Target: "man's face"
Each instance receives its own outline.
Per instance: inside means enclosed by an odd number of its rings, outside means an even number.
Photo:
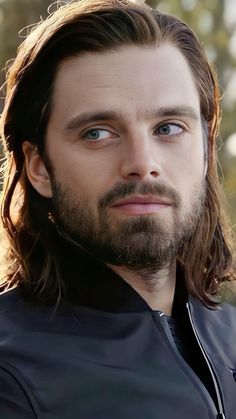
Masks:
[[[157,268],[165,266],[176,254],[183,243],[194,231],[202,210],[205,194],[203,144],[199,97],[190,68],[183,56],[173,45],[165,44],[159,47],[147,48],[130,46],[113,52],[87,54],[67,60],[60,66],[55,83],[51,116],[46,134],[46,152],[49,163],[55,218],[62,230],[106,262],[138,268],[152,265]]]

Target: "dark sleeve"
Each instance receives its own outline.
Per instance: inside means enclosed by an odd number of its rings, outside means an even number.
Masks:
[[[26,389],[22,386],[18,379],[7,369],[0,367],[0,418],[9,419],[37,419],[40,417],[36,413],[30,397],[27,393]]]

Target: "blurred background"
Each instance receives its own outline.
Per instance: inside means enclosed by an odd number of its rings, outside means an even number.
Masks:
[[[209,59],[216,67],[220,84],[222,97],[222,121],[219,142],[219,157],[222,170],[222,180],[228,203],[228,209],[235,232],[236,228],[236,0],[145,0],[149,5],[161,11],[175,15],[188,23],[198,36],[206,49]],[[21,43],[29,30],[28,26],[34,24],[48,15],[48,8],[53,0],[0,0],[0,69],[0,85],[4,84],[6,62],[14,58],[17,46]],[[2,93],[0,104],[0,113],[4,102]],[[55,3],[51,6],[51,10],[57,7]],[[62,4],[67,1],[56,2]]]

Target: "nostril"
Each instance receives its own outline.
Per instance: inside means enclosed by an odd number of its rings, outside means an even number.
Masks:
[[[136,172],[132,172],[128,175],[131,177],[140,177],[140,175]]]
[[[158,177],[159,175],[157,171],[151,171],[150,174],[155,177]]]
[[[136,160],[125,159],[121,166],[121,173],[122,177],[126,178],[130,178],[135,180],[138,179],[154,179],[158,178],[161,174],[162,170],[161,166],[155,162],[150,161],[150,157],[148,161],[145,157],[145,156],[141,159],[140,157]]]

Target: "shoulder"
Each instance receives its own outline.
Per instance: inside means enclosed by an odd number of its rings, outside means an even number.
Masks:
[[[190,308],[192,312],[193,318],[197,323],[200,327],[200,329],[207,330],[214,328],[220,330],[225,328],[225,332],[229,332],[230,328],[230,333],[236,337],[236,307],[231,304],[224,302],[220,303],[216,308],[210,308],[206,306],[198,300],[194,298],[190,298]]]
[[[206,306],[196,299],[191,297],[190,304],[193,310],[194,316],[200,319],[208,319],[209,322],[214,323],[218,325],[222,323],[231,325],[236,331],[236,307],[230,303],[224,302],[220,303],[217,307],[213,309]]]
[[[23,360],[26,353],[36,351],[41,340],[50,334],[54,334],[63,327],[64,317],[55,313],[55,308],[51,306],[45,306],[29,300],[19,288],[15,288],[0,295],[0,359],[11,360],[19,359]]]
[[[0,337],[3,330],[7,327],[9,332],[13,332],[18,328],[22,328],[25,330],[35,329],[37,326],[39,329],[49,323],[53,325],[53,319],[55,320],[58,316],[53,316],[56,312],[55,307],[38,303],[26,295],[21,288],[15,288],[0,294]]]
[[[45,358],[46,369],[50,367],[50,359],[47,361],[47,352],[50,349],[47,343],[48,335],[48,331],[55,329],[55,323],[52,319],[52,308],[39,305],[26,299],[20,288],[16,288],[0,294],[0,413],[0,417],[6,419],[37,419],[42,418],[41,407],[42,403],[38,381],[38,365],[40,369]]]
[[[23,313],[24,311],[23,306],[24,306],[22,297],[20,289],[16,288],[4,292],[0,294],[0,342],[9,334],[14,333],[18,324],[21,322],[21,317],[23,317]]]
[[[6,333],[10,336],[15,334],[18,328],[26,327],[26,320],[29,316],[29,309],[28,305],[23,296],[23,294],[20,288],[16,288],[9,290],[0,294],[0,342]]]
[[[8,290],[1,293],[0,294],[0,315],[1,315],[11,309],[21,298],[21,292],[19,288],[13,288],[15,289]]]
[[[236,365],[236,348],[235,344],[236,340],[236,307],[227,303],[222,303],[215,309],[210,309],[197,300],[195,299],[191,299],[191,310],[192,318],[198,334],[202,342],[212,356],[215,356],[215,354],[223,360],[229,365]]]

